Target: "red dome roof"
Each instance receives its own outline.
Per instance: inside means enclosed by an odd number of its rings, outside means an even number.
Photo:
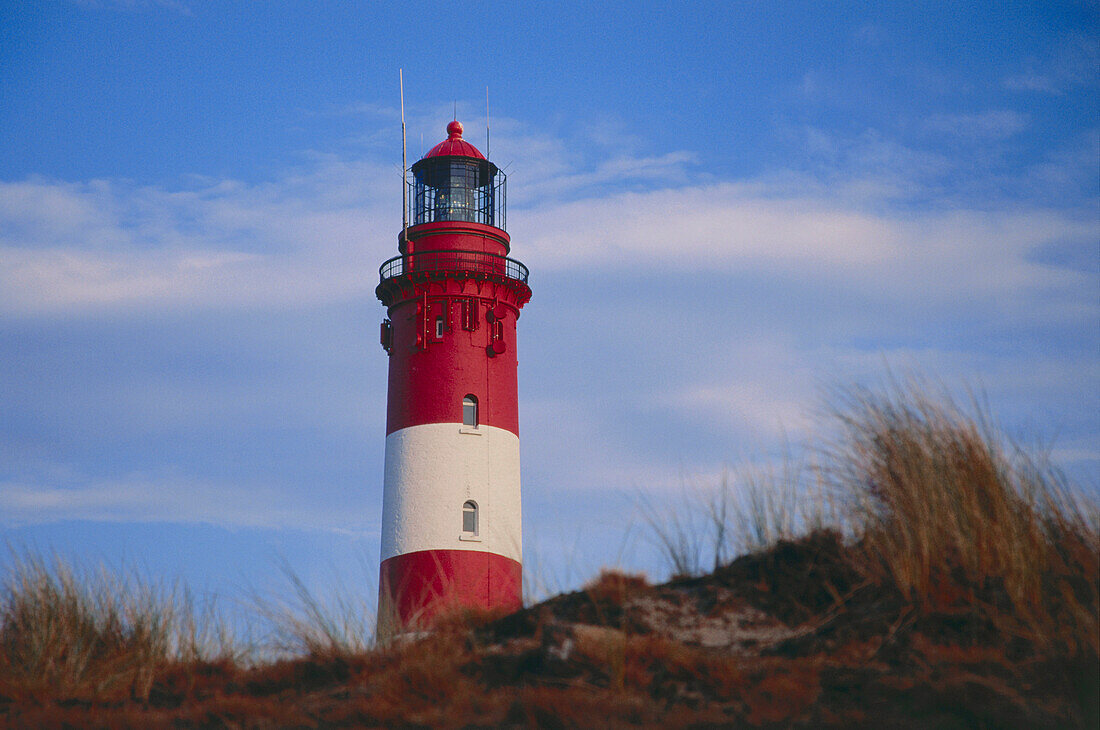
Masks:
[[[462,138],[463,128],[461,123],[456,120],[449,123],[447,127],[448,138],[435,146],[424,155],[423,159],[440,156],[462,156],[480,159],[486,159],[478,149]]]

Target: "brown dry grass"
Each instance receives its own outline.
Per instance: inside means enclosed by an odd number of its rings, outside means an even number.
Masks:
[[[1095,507],[1076,497],[1054,466],[1003,439],[985,415],[971,416],[945,396],[931,399],[913,385],[884,394],[861,390],[847,391],[838,414],[843,430],[830,455],[828,472],[836,490],[845,492],[860,538],[857,564],[869,577],[888,582],[925,611],[973,607],[982,610],[1006,634],[1072,653],[1100,651],[1097,617],[1100,547]]]
[[[174,662],[189,662],[216,656],[233,657],[237,653],[222,623],[197,619],[194,604],[184,590],[154,586],[134,575],[126,576],[104,570],[79,570],[54,557],[51,562],[33,554],[14,555],[11,569],[0,588],[0,697],[19,698],[61,697],[72,700],[111,699],[146,699],[157,675]]]
[[[100,572],[83,573],[27,555],[15,565],[0,594],[0,724],[15,727],[677,727],[682,726],[817,727],[1096,727],[1100,548],[1094,508],[1076,500],[1056,470],[1011,445],[987,424],[942,398],[928,399],[918,390],[895,389],[891,394],[849,391],[840,402],[838,435],[813,477],[844,510],[839,531],[818,531],[795,539],[796,527],[819,528],[825,510],[814,506],[793,519],[789,498],[749,499],[740,513],[712,499],[710,525],[722,521],[717,550],[725,550],[734,531],[788,538],[703,576],[651,587],[642,577],[607,570],[583,589],[509,616],[457,610],[440,618],[429,635],[375,645],[366,637],[361,604],[323,605],[292,578],[294,600],[271,608],[286,658],[260,661],[197,620],[186,595]],[[744,619],[782,628],[752,651],[734,635],[726,645],[706,645],[681,629],[686,615],[734,628]],[[668,540],[666,546],[688,545],[698,566],[697,542]]]
[[[253,594],[251,603],[255,614],[270,626],[267,651],[278,656],[305,656],[315,659],[333,659],[346,658],[366,651],[374,645],[375,633],[379,623],[372,602],[373,592],[368,593],[369,597],[337,591],[324,600],[313,592],[284,560],[281,568],[290,590],[285,595],[269,595]]]

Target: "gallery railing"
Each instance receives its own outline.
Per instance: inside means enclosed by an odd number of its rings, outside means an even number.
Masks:
[[[529,275],[529,269],[519,261],[497,254],[459,250],[433,250],[397,256],[386,261],[379,268],[380,282],[416,272],[445,272],[459,275],[484,274],[501,276],[527,283]]]

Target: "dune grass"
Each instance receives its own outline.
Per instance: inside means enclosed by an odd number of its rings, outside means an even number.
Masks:
[[[376,644],[376,591],[366,583],[367,588],[359,594],[336,588],[323,598],[308,587],[298,574],[284,561],[280,567],[290,589],[289,596],[253,594],[251,603],[254,614],[268,626],[267,653],[275,657],[306,656],[315,659],[344,658],[367,651]]]
[[[930,399],[919,386],[905,386],[883,393],[854,389],[845,392],[834,415],[842,428],[824,458],[826,477],[833,491],[844,498],[849,518],[859,538],[854,555],[869,577],[892,584],[909,600],[925,608],[939,609],[962,604],[981,605],[1003,630],[1046,646],[1057,644],[1070,651],[1100,651],[1097,618],[1100,547],[1096,504],[1070,488],[1061,472],[1041,454],[1035,455],[1004,437],[984,412],[969,413],[943,395]]]
[[[37,695],[85,698],[146,698],[157,673],[169,664],[239,657],[242,650],[212,609],[198,612],[190,594],[177,586],[163,587],[143,579],[136,574],[77,568],[56,557],[48,560],[34,553],[14,554],[8,572],[0,586],[0,695],[10,697]]]
[[[848,613],[860,627],[800,650],[750,657],[709,651],[617,625],[623,605],[652,589],[641,577],[606,571],[572,601],[594,617],[567,650],[535,606],[526,618],[468,611],[441,616],[427,640],[374,643],[373,592],[360,599],[321,599],[287,568],[288,596],[255,599],[252,614],[270,633],[264,651],[235,640],[215,611],[198,609],[186,590],[104,570],[83,570],[29,553],[19,554],[0,583],[0,719],[8,707],[25,708],[23,724],[80,722],[80,702],[137,713],[115,724],[141,727],[155,708],[164,725],[198,726],[266,717],[271,723],[310,726],[321,716],[345,726],[484,723],[580,724],[602,717],[609,726],[630,724],[624,718],[655,726],[675,721],[721,722],[726,716],[700,698],[733,701],[740,718],[761,723],[818,717],[813,708],[829,700],[822,679],[829,671],[897,693],[910,686],[946,697],[953,687],[983,688],[1019,727],[1037,681],[1052,699],[1047,716],[1085,726],[1095,714],[1095,666],[1100,655],[1100,538],[1096,503],[1081,496],[1047,460],[1010,442],[980,409],[965,409],[923,387],[908,386],[880,392],[852,388],[835,397],[830,438],[811,465],[734,473],[691,509],[651,502],[645,518],[675,573],[703,575],[748,551],[761,567],[738,595],[765,595],[799,586],[826,596],[820,605],[792,596],[794,622],[819,627]],[[815,574],[794,566],[785,584],[774,580],[773,569],[797,539],[802,560],[823,560],[814,544],[831,545],[832,574],[856,575],[841,591],[831,584],[803,586]],[[749,570],[739,560],[715,574],[718,583]],[[940,625],[968,626],[969,636],[937,634]],[[508,625],[535,621],[529,634],[508,634]],[[292,698],[315,690],[309,712]],[[874,673],[906,671],[875,685]],[[897,665],[883,665],[890,641]],[[492,642],[473,638],[479,625]],[[514,687],[516,671],[528,678]]]
[[[828,493],[819,469],[795,461],[788,456],[777,464],[748,464],[733,470],[726,469],[714,486],[684,484],[674,500],[645,493],[639,495],[637,505],[650,539],[658,549],[672,575],[680,577],[704,575],[728,563],[736,556],[767,549],[781,540],[791,540],[821,529],[841,529],[847,522]]]
[[[817,456],[810,464],[796,464],[788,457],[779,468],[750,468],[725,475],[712,490],[700,490],[678,510],[656,509],[651,498],[641,500],[642,514],[674,575],[702,575],[727,562],[732,555],[764,550],[777,543],[828,528],[846,536],[852,563],[869,581],[895,589],[907,600],[927,610],[976,606],[1007,634],[1071,652],[1100,650],[1096,610],[1100,603],[1100,511],[1095,501],[1072,487],[1042,451],[1030,450],[1006,437],[977,399],[963,408],[945,392],[917,378],[879,390],[852,388],[836,391],[829,410],[828,440],[810,450]]]

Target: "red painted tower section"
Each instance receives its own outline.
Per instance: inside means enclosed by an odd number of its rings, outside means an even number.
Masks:
[[[390,357],[380,577],[379,632],[381,637],[425,627],[443,611],[457,606],[512,609],[521,607],[521,541],[516,336],[516,322],[531,293],[526,266],[508,257],[511,241],[505,230],[505,174],[462,137],[462,125],[455,120],[447,126],[448,137],[412,166],[413,179],[407,191],[413,219],[398,241],[400,254],[381,265],[377,296],[387,308],[388,318],[382,323],[381,342]]]

